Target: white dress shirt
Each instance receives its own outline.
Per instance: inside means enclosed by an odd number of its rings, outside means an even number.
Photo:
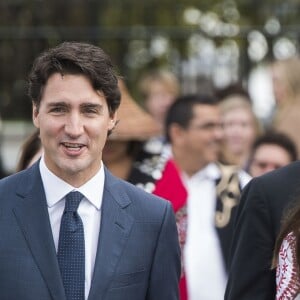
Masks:
[[[184,260],[187,282],[189,296],[189,300],[220,300],[224,299],[224,294],[227,278],[222,255],[219,239],[216,231],[214,222],[216,203],[216,180],[220,178],[221,174],[219,169],[216,164],[212,163],[191,177],[189,177],[185,174],[181,175],[188,192],[187,207],[188,219],[187,234],[184,254]],[[250,176],[243,172],[239,176],[242,186],[250,180]]]
[[[78,209],[78,213],[82,220],[84,228],[85,248],[85,299],[87,299],[89,294],[97,250],[100,227],[101,208],[104,184],[104,169],[102,166],[98,173],[86,183],[79,188],[75,188],[64,181],[52,173],[47,167],[44,160],[44,157],[42,157],[39,165],[47,202],[50,221],[55,247],[57,252],[59,238],[60,224],[65,205],[65,196],[70,192],[76,190],[85,196],[81,201]]]

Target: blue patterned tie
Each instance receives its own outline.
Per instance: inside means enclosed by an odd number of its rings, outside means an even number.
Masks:
[[[65,207],[61,222],[59,239],[57,256],[67,300],[84,300],[85,278],[85,254],[84,233],[83,224],[81,219],[77,212],[78,207],[80,202],[83,197],[82,193],[75,191],[77,192],[70,192],[66,197]]]

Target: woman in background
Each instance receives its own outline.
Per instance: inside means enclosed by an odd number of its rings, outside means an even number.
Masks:
[[[220,160],[222,163],[236,165],[246,170],[251,151],[252,146],[254,141],[260,132],[261,131],[259,122],[254,113],[252,107],[250,100],[244,96],[236,94],[227,97],[220,102],[220,106],[222,117],[222,121],[224,132],[224,136]]]
[[[155,69],[146,73],[142,75],[141,79],[138,85],[144,109],[150,114],[160,128],[159,134],[150,138],[144,146],[144,150],[150,154],[159,154],[163,149],[165,142],[164,126],[166,114],[170,106],[180,94],[180,84],[178,79],[174,73],[166,69]]]

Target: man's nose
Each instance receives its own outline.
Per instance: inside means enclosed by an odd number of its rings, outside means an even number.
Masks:
[[[68,135],[73,136],[78,136],[82,134],[84,128],[82,120],[80,116],[80,114],[74,113],[72,115],[71,113],[67,119],[65,126],[65,131]]]

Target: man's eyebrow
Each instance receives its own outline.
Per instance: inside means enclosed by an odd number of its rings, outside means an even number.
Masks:
[[[64,106],[68,106],[68,104],[66,102],[62,101],[57,101],[55,102],[51,102],[46,105],[49,107]]]
[[[103,108],[103,105],[98,103],[82,103],[80,106],[80,107],[85,108],[94,108],[99,109],[99,110]]]

